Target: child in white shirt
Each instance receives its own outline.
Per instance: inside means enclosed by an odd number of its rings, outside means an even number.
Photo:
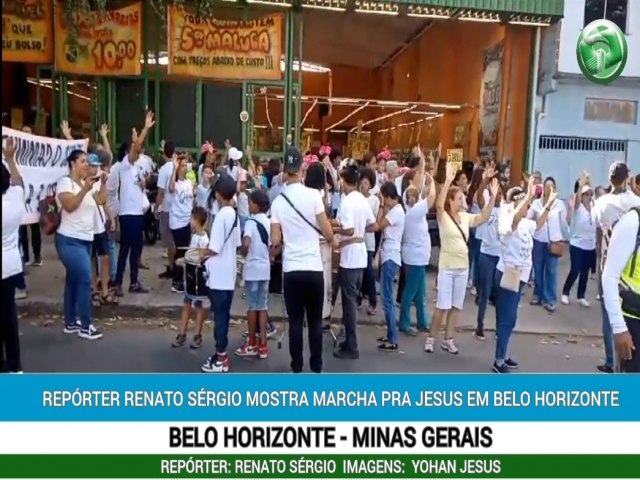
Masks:
[[[246,223],[242,243],[241,252],[246,258],[243,271],[248,307],[247,317],[248,321],[248,334],[246,342],[235,351],[236,355],[243,357],[259,356],[259,358],[267,358],[268,353],[267,340],[268,307],[269,285],[271,269],[269,252],[270,238],[270,220],[266,214],[270,207],[269,200],[267,194],[261,190],[256,190],[250,194],[248,202],[251,216]],[[259,342],[255,339],[260,331],[260,338]]]
[[[177,348],[184,346],[186,342],[186,333],[191,315],[192,311],[192,306],[195,306],[196,312],[196,332],[190,346],[193,350],[201,347],[203,341],[202,337],[202,333],[205,316],[205,311],[203,307],[203,300],[207,297],[201,297],[195,296],[185,293],[180,324],[178,328],[178,333],[171,347]],[[189,246],[189,249],[198,249],[201,257],[203,257],[208,248],[209,240],[205,227],[209,215],[204,207],[197,207],[192,211],[191,222],[192,234]]]

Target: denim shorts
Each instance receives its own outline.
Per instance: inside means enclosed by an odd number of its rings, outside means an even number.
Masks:
[[[94,257],[99,256],[97,257],[102,257],[108,254],[108,248],[109,238],[107,232],[103,232],[98,234],[94,234],[94,239],[92,245],[92,256]]]
[[[195,308],[202,308],[203,306],[203,302],[204,298],[195,296],[185,293],[183,301],[183,303],[187,304],[191,303]]]
[[[269,281],[265,280],[265,281],[245,281],[246,297],[249,311],[264,311],[268,310]]]

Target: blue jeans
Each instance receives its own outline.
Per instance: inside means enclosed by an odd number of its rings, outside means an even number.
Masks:
[[[586,290],[590,269],[594,262],[595,256],[595,250],[586,250],[570,245],[570,269],[563,287],[563,295],[569,296],[572,287],[577,278],[578,280],[577,299],[585,299]]]
[[[19,273],[21,274],[16,275],[15,286],[16,289],[21,290],[26,290],[27,287],[26,284],[24,272]]]
[[[91,324],[91,315],[92,311],[91,296],[92,279],[91,256],[92,241],[79,240],[59,234],[55,235],[55,244],[59,257],[66,271],[64,294],[64,314],[65,326],[75,326],[77,313],[83,329],[88,329]]]
[[[398,274],[400,266],[390,260],[386,260],[381,266],[381,293],[382,301],[387,327],[387,338],[390,343],[395,344],[398,340],[398,331],[396,323],[396,319],[393,290],[394,280]]]
[[[426,289],[426,266],[422,266],[406,265],[405,284],[402,295],[400,311],[400,330],[407,330],[410,326],[410,312],[411,306],[415,301],[417,325],[419,329],[424,330],[428,328],[429,321],[427,317],[425,305]]]
[[[496,271],[495,279],[496,291],[496,339],[495,360],[505,360],[508,358],[507,351],[510,338],[516,324],[518,311],[518,307],[524,283],[520,282],[519,292],[514,292],[500,287],[500,283],[504,272]]]
[[[120,231],[120,243],[117,262],[116,277],[115,282],[118,286],[122,286],[127,257],[129,258],[130,274],[130,285],[137,285],[139,272],[139,261],[143,246],[144,215],[123,215],[119,217]]]
[[[360,298],[367,297],[368,301],[370,307],[375,308],[377,303],[376,283],[374,270],[373,265],[374,252],[368,251],[367,253],[368,257],[367,266],[363,273],[363,277],[362,286],[360,294]]]
[[[614,345],[613,334],[608,315],[602,296],[602,290],[601,273],[598,279],[598,288],[601,299],[600,302],[602,314],[602,324],[603,340],[605,352],[605,365],[612,368],[614,367]]]
[[[497,272],[497,266],[499,257],[481,253],[478,262],[478,303],[477,328],[481,331],[484,327],[484,320],[489,300],[492,293],[495,293],[496,285],[495,280]]]
[[[474,287],[478,287],[478,265],[479,261],[480,251],[482,240],[476,238],[474,231],[470,233],[468,253],[470,268],[469,279]]]
[[[216,353],[225,353],[228,346],[228,334],[230,322],[230,313],[234,291],[232,290],[217,290],[209,289],[209,298],[211,305],[212,320],[214,324],[214,340],[216,347]]]
[[[110,275],[110,279],[112,283],[115,283],[116,278],[117,264],[116,243],[115,236],[115,232],[109,232],[108,235],[108,240],[107,249],[109,261]]]
[[[534,297],[540,300],[543,304],[554,305],[557,303],[557,288],[558,274],[559,258],[550,254],[548,250],[548,243],[534,240],[532,255],[534,274]]]

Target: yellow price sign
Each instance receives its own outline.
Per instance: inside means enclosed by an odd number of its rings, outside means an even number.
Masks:
[[[462,166],[464,154],[464,149],[447,149],[447,164],[454,165],[457,171],[462,170]]]

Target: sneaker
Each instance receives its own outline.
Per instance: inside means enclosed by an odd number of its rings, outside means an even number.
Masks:
[[[427,353],[432,353],[434,352],[434,348],[435,340],[433,337],[427,337],[425,343],[424,347],[424,351]]]
[[[596,295],[596,300],[599,301],[603,300],[602,299],[601,295],[599,294]]]
[[[568,295],[562,295],[561,298],[561,303],[564,305],[569,305],[570,303],[570,301]],[[580,300],[577,301],[580,302]]]
[[[266,359],[268,356],[268,346],[265,342],[265,344],[260,344],[258,347],[258,355],[260,359]]]
[[[146,287],[139,282],[138,283],[130,286],[129,289],[129,293],[140,294],[146,294],[150,293],[150,289]]]
[[[92,325],[90,325],[89,328],[85,329],[80,329],[78,336],[81,338],[89,340],[98,340],[102,338],[103,336],[102,332],[96,328]]]
[[[31,264],[31,266],[37,267],[41,267],[43,264],[43,262],[41,258],[37,257]]]
[[[479,328],[474,332],[474,336],[477,340],[481,341],[485,341],[486,339],[485,335],[484,334],[483,329]]]
[[[404,329],[399,330],[403,333],[408,336],[414,337],[417,336],[418,333],[416,329],[412,327],[408,327]]]
[[[28,297],[28,293],[26,289],[16,289],[15,294],[15,300],[22,300],[27,298]]]
[[[519,368],[519,364],[515,361],[510,358],[508,358],[504,360],[504,366],[505,364],[507,368],[511,370],[516,370]]]
[[[506,363],[503,363],[499,364],[496,362],[494,362],[492,369],[495,373],[505,374],[510,373],[510,370]]]
[[[456,355],[460,352],[459,351],[457,347],[453,338],[448,338],[450,339],[444,339],[441,345],[441,348],[451,354]]]
[[[223,354],[216,354],[209,357],[206,361],[201,367],[202,372],[207,373],[223,373],[228,372],[229,368],[229,359],[227,353]]]
[[[542,301],[537,297],[533,297],[531,301],[530,300],[530,305],[534,306],[538,306],[542,305]]]
[[[235,354],[240,357],[254,357],[258,355],[258,349],[257,345],[252,345],[248,342],[244,342],[239,348],[235,350]]]
[[[179,348],[185,345],[186,341],[186,334],[179,334],[181,333],[177,334],[175,339],[172,344],[172,348]]]
[[[203,342],[203,338],[201,334],[195,334],[193,338],[191,343],[190,346],[191,349],[198,349],[202,346]]]
[[[582,298],[580,299],[577,300],[577,301],[580,306],[584,308],[589,308],[590,306],[590,304],[586,299]]]
[[[172,284],[171,291],[174,293],[183,294],[185,291],[184,284],[180,282],[175,282]]]
[[[556,306],[552,304],[546,304],[545,303],[544,308],[547,312],[551,313],[555,312],[556,308]]]
[[[74,323],[76,324],[69,325],[65,325],[63,332],[65,334],[76,334],[76,335],[80,332],[81,328],[81,326],[79,322]]]
[[[602,365],[598,365],[596,369],[602,373],[613,374],[614,372],[614,368],[608,365],[604,364]]]
[[[270,325],[268,325],[267,330],[267,339],[271,339],[276,336],[277,332],[277,327]],[[248,330],[242,333],[243,337],[244,338],[248,338],[249,332],[248,334]]]
[[[477,296],[477,289],[476,287],[472,287],[471,290],[471,295],[476,296]]]

